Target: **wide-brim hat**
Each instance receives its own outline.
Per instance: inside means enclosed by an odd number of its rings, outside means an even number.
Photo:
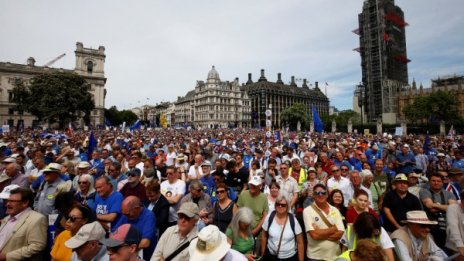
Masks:
[[[392,183],[401,182],[407,182],[408,180],[407,176],[405,174],[401,173],[399,175],[398,173],[392,181]]]
[[[437,221],[433,221],[428,218],[426,212],[421,210],[418,210],[414,211],[408,211],[406,214],[406,216],[407,220],[403,220],[402,223],[412,223],[430,225],[437,225],[438,223]]]
[[[231,247],[228,243],[225,234],[220,231],[217,226],[213,225],[209,225],[201,230],[198,234],[198,237],[192,240],[189,246],[189,260],[194,261],[206,261],[221,260],[227,253]]]

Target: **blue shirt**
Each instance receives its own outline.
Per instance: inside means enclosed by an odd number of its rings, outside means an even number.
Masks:
[[[33,181],[32,185],[31,185],[34,190],[38,190],[40,186],[44,180],[44,176],[43,174],[38,177],[38,178]],[[68,175],[62,174],[60,174],[60,178],[65,181],[66,181],[70,180]]]
[[[207,176],[202,176],[200,179],[200,181],[203,185],[204,188],[203,189],[206,194],[211,195],[211,194],[215,187],[215,184],[212,176],[210,174],[208,178],[205,177]]]
[[[113,191],[108,197],[104,198],[100,197],[101,196],[97,193],[95,200],[94,209],[93,209],[96,214],[104,214],[117,213],[117,215],[116,219],[112,222],[111,223],[111,232],[115,232],[118,227],[119,222],[118,222],[121,217],[121,206],[123,199],[123,195],[117,191]]]
[[[461,169],[463,172],[464,170],[464,159],[460,159],[462,160],[454,160],[454,162],[452,164],[453,167]]]
[[[401,152],[396,153],[396,157],[397,161],[401,163],[405,163],[405,165],[399,165],[398,164],[396,173],[401,173],[408,174],[412,172],[415,166],[416,161],[414,156],[413,153],[409,152],[405,155]]]
[[[153,212],[147,209],[148,208],[143,208],[143,209],[139,216],[135,219],[128,219],[126,215],[122,215],[117,225],[118,227],[123,224],[130,224],[135,226],[139,231],[142,239],[149,239],[152,245],[152,243],[156,243],[155,230],[156,232],[156,218]]]

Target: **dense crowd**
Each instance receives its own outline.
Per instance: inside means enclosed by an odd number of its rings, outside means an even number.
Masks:
[[[0,144],[1,173],[0,178],[0,215],[3,219],[0,228],[0,260],[170,260],[389,260],[464,260],[464,206],[463,202],[464,140],[459,137],[441,137],[425,135],[394,136],[387,134],[379,135],[302,133],[278,131],[273,135],[257,129],[178,129],[122,131],[113,130],[76,131],[67,133],[30,131],[2,134]]]

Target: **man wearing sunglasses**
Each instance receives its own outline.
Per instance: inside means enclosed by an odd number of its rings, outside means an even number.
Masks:
[[[342,176],[341,173],[340,167],[336,165],[332,165],[331,170],[332,177],[327,181],[327,185],[329,192],[329,194],[332,190],[337,189],[341,190],[343,194],[344,198],[344,204],[347,208],[349,200],[353,197],[352,193],[350,196],[350,189],[351,183],[349,179]]]
[[[345,229],[343,223],[342,217],[338,209],[327,203],[328,193],[326,186],[322,184],[315,184],[313,191],[314,203],[303,210],[303,218],[308,240],[306,254],[308,260],[334,260],[340,254],[339,241],[343,234]]]

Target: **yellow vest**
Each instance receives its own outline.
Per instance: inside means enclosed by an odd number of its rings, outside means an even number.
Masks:
[[[334,260],[336,261],[351,261],[350,255],[351,251],[352,250],[347,250],[345,251]]]
[[[307,175],[304,169],[302,168],[300,168],[300,172],[299,177],[297,181],[299,189],[301,190],[303,186],[303,185],[306,181],[307,179]],[[289,168],[289,176],[291,176],[292,172],[292,168]]]

